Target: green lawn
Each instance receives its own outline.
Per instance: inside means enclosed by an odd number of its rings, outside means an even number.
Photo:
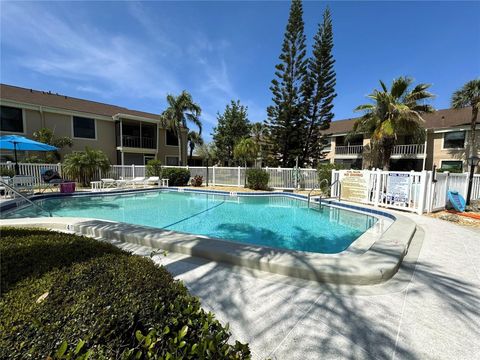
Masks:
[[[182,282],[177,281],[162,267],[156,266],[150,259],[130,254],[108,244],[84,237],[41,230],[2,228],[0,242],[1,265],[0,322],[0,358],[19,359],[29,358],[36,359],[58,358],[81,359],[88,357],[92,359],[200,359],[204,358],[221,359],[250,359],[248,345],[237,343],[227,344],[230,335],[212,315],[201,309],[198,299],[190,295]]]

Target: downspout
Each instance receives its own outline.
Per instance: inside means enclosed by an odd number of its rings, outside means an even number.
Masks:
[[[427,151],[428,133],[428,129],[425,129],[425,137],[424,148],[424,152],[423,163],[422,170],[425,170],[426,164]]]

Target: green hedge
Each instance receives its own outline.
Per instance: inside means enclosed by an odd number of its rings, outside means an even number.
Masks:
[[[187,186],[190,178],[190,171],[186,169],[178,168],[163,168],[162,171],[162,178],[168,178],[169,180],[169,186]]]
[[[319,185],[322,180],[328,180],[328,185],[323,183],[322,186],[323,189],[327,188],[329,184],[330,186],[331,180],[331,175],[333,170],[340,170],[344,168],[341,164],[323,163],[325,164],[320,164],[317,168],[317,173],[318,183]]]
[[[111,245],[83,237],[40,230],[16,229],[3,228],[0,243],[2,258],[0,270],[2,290],[0,301],[0,358],[21,359],[71,358],[110,359],[250,359],[249,346],[238,343],[228,344],[229,334],[211,314],[202,310],[198,299],[190,295],[182,282],[177,281],[162,267],[157,267],[150,259],[126,253]]]
[[[146,176],[156,176],[160,177],[162,173],[162,165],[161,161],[153,159],[147,162],[146,169]]]
[[[266,170],[258,169],[248,169],[246,172],[247,187],[251,189],[258,190],[268,190],[269,175]]]

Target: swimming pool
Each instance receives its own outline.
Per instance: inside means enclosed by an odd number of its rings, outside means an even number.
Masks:
[[[94,218],[143,225],[244,243],[292,250],[331,254],[343,251],[376,222],[377,218],[369,215],[328,206],[318,209],[318,205],[309,209],[305,201],[280,195],[270,196],[235,196],[201,193],[162,191],[155,191],[119,194],[79,196],[55,198],[55,197],[38,200],[38,204],[51,211],[53,216]],[[3,213],[1,218],[16,218],[45,216],[36,208],[30,206],[13,211]]]

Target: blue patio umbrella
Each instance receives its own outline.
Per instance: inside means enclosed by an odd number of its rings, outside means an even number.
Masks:
[[[16,175],[19,175],[19,168],[17,158],[17,151],[53,151],[58,150],[56,147],[36,141],[27,138],[22,136],[14,135],[7,135],[3,136],[0,136],[0,150],[13,150],[15,159],[15,171]]]

